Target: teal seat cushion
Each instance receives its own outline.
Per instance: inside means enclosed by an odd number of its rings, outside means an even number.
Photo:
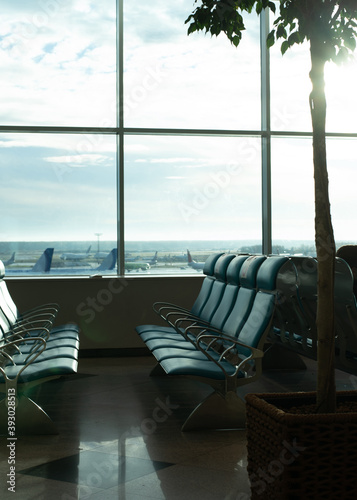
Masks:
[[[207,360],[201,360],[179,357],[181,358],[167,358],[160,362],[161,366],[168,375],[195,376],[218,380],[224,380],[226,377],[224,372],[213,361]],[[223,361],[219,363],[226,371],[230,375],[234,375],[236,368],[226,361]],[[237,375],[243,377],[242,373]]]

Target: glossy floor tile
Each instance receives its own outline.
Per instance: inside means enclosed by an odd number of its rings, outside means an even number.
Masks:
[[[192,410],[212,390],[202,384],[186,379],[149,376],[155,362],[151,357],[81,359],[78,375],[48,382],[32,391],[32,397],[52,418],[58,429],[58,435],[18,436],[15,445],[15,495],[10,490],[9,439],[0,437],[0,499],[72,500],[79,499],[104,500],[118,499],[129,500],[159,499],[180,500],[249,500],[250,490],[246,467],[246,438],[244,430],[181,432],[181,425]],[[315,389],[316,364],[308,361],[306,369],[274,370],[266,369],[258,382],[245,386],[241,392],[242,397],[248,392],[280,392]],[[337,371],[337,387],[342,390],[357,387],[356,377]]]

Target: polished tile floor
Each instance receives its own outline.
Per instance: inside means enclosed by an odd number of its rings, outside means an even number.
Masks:
[[[59,435],[43,436],[18,436],[16,443],[15,495],[8,490],[9,454],[6,437],[0,437],[0,499],[73,500],[77,499],[108,500],[114,499],[133,500],[167,499],[172,500],[249,500],[250,492],[246,468],[246,443],[244,430],[220,431],[180,432],[181,425],[192,409],[211,391],[208,387],[192,381],[165,377],[149,377],[155,362],[151,357],[131,357],[127,358],[92,358],[80,359],[79,373],[66,379],[48,382],[33,392],[33,399],[45,409],[57,425]],[[243,388],[245,392],[274,392],[296,390],[315,390],[315,363],[309,362],[306,370],[266,370],[259,381]],[[339,390],[357,388],[356,377],[338,372],[337,383]]]

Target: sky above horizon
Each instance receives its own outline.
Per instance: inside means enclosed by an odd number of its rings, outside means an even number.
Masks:
[[[260,82],[259,23],[255,13],[247,18],[247,28],[240,47],[234,48],[224,36],[213,37],[195,34],[188,37],[185,20],[194,8],[193,0],[175,1],[124,1],[124,126],[135,128],[168,128],[226,130],[260,130]],[[7,2],[0,0],[2,19],[0,27],[0,125],[82,127],[116,127],[116,2],[112,0],[48,0]],[[124,174],[125,238],[129,240],[261,239],[261,146],[258,137],[180,137],[132,134],[124,140]],[[106,240],[117,239],[116,164],[116,136],[70,133],[58,134],[1,133],[0,138],[0,172],[3,191],[0,206],[3,217],[0,223],[2,241],[20,240],[91,240],[97,232]],[[272,142],[273,239],[313,239],[313,188],[311,139],[287,139],[276,137]],[[279,132],[311,130],[308,100],[310,88],[308,47],[304,44],[281,57],[278,46],[271,50],[271,117],[272,129]],[[353,231],[356,206],[354,191],[356,174],[356,139],[330,139],[328,143],[331,201],[336,239],[357,239]],[[328,65],[326,69],[326,87],[328,102],[327,128],[335,132],[356,132],[357,97],[354,90],[357,74],[354,64],[338,68]]]

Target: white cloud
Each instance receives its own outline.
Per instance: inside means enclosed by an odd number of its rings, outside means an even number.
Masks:
[[[98,165],[105,166],[109,164],[109,166],[113,166],[113,162],[109,160],[107,156],[96,154],[76,154],[78,155],[70,156],[43,157],[43,160],[52,163],[65,164],[69,167],[80,168],[85,168],[94,165]]]

